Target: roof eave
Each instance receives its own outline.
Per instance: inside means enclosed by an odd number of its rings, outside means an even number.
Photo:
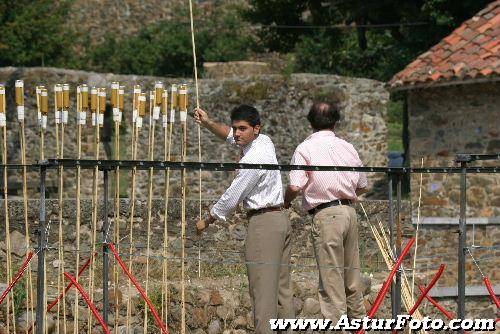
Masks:
[[[477,78],[459,79],[455,80],[451,80],[440,82],[427,82],[415,84],[408,84],[394,87],[388,86],[388,90],[391,92],[406,91],[416,89],[425,89],[429,88],[449,86],[482,83],[491,82],[495,82],[500,81],[500,76],[496,75],[497,76],[489,76]]]

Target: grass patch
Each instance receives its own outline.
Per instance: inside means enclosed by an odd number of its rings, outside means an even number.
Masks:
[[[233,277],[241,275],[246,275],[246,266],[241,264],[230,264],[222,266],[220,265],[202,265],[202,276],[207,277],[216,278],[229,277]]]

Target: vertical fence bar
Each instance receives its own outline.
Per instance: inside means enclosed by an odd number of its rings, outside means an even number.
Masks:
[[[401,214],[401,200],[402,178],[402,174],[398,172],[397,177],[397,193],[396,216],[396,233],[395,254],[394,252],[396,258],[400,258],[399,257],[401,253],[402,243],[402,237]],[[401,313],[401,265],[396,272],[395,295],[395,314],[398,315]]]
[[[394,227],[393,194],[393,174],[390,172],[387,173],[388,179],[388,198],[389,202],[388,206],[389,216],[389,240],[391,249],[393,249],[394,241],[394,233],[393,235]],[[396,298],[395,297],[395,284],[391,281],[391,304],[392,316],[395,320],[397,313],[394,312],[396,311],[395,302]]]
[[[46,213],[45,192],[46,166],[41,165],[40,168],[40,198],[39,219],[38,242],[38,251],[37,249],[38,257],[37,280],[37,295],[36,318],[36,334],[44,334],[44,311],[45,313],[44,286],[45,277],[44,269],[46,242]]]
[[[461,168],[460,193],[460,207],[459,230],[458,229],[459,236],[458,259],[458,319],[465,319],[465,289],[466,281],[465,283],[466,259],[466,199],[467,201],[466,192],[466,175],[467,161],[461,161]],[[459,332],[463,333],[463,329]]]
[[[103,236],[103,319],[106,325],[108,324],[109,300],[109,291],[108,287],[109,273],[108,241],[109,224],[108,217],[108,169],[104,169],[103,172],[104,189],[103,200],[104,209]]]

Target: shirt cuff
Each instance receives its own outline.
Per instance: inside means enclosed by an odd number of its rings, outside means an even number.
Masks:
[[[366,177],[361,177],[358,183],[357,188],[366,188],[368,185],[368,181]]]
[[[216,208],[216,206],[214,206],[210,211],[210,213],[211,215],[219,220],[226,221],[226,219],[225,214]]]
[[[304,171],[291,171],[289,175],[290,185],[292,185],[301,189],[304,188],[308,181],[308,179],[306,175],[303,175],[306,173],[301,173]]]
[[[226,138],[226,143],[233,145],[235,144],[235,141],[233,135],[233,130],[231,126],[230,129],[230,130]]]

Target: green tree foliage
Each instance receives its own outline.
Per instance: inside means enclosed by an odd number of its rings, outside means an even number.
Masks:
[[[85,66],[94,70],[128,74],[163,75],[190,76],[193,72],[192,48],[190,26],[186,18],[190,16],[187,12],[178,10],[178,18],[147,26],[136,35],[131,37],[119,37],[115,35],[106,36],[105,41],[89,50]],[[199,19],[195,20],[195,33],[197,53],[197,62],[200,67],[204,61],[223,61],[242,60],[246,59],[251,51],[256,50],[256,41],[253,35],[248,32],[248,25],[240,19],[238,6],[228,6],[221,10],[214,11],[219,15],[212,14],[207,17],[202,17],[200,13],[196,13]]]
[[[260,32],[261,43],[270,50],[281,52],[294,52],[297,60],[297,70],[301,71],[361,76],[384,80],[388,79],[418,55],[438,42],[464,21],[486,6],[491,1],[485,0],[465,0],[461,1],[443,0],[315,0],[306,1],[286,0],[271,1],[263,0],[251,0],[251,6],[244,16],[252,22],[263,26]],[[364,25],[385,25],[394,23],[403,23],[399,25],[381,27],[364,27]],[[317,26],[333,26],[335,25],[348,25],[348,28],[321,28]],[[293,28],[288,26],[300,26],[304,28]]]
[[[189,14],[185,6],[172,11],[177,15],[169,20],[147,25],[136,34],[131,36],[108,34],[103,41],[95,44],[85,31],[70,31],[67,22],[69,9],[73,0],[39,0],[35,1],[21,0],[2,0],[0,4],[0,66],[51,66],[117,73],[170,76],[191,76],[193,71]],[[195,12],[196,43],[199,67],[205,61],[220,61],[245,60],[251,52],[259,49],[249,24],[241,19],[241,4],[232,2],[216,5],[209,13]]]
[[[0,66],[36,66],[43,65],[54,66],[67,63],[71,57],[74,33],[68,30],[65,24],[67,11],[72,1],[67,0],[54,1],[50,0],[39,0],[35,1],[25,0],[2,0],[0,4]]]

